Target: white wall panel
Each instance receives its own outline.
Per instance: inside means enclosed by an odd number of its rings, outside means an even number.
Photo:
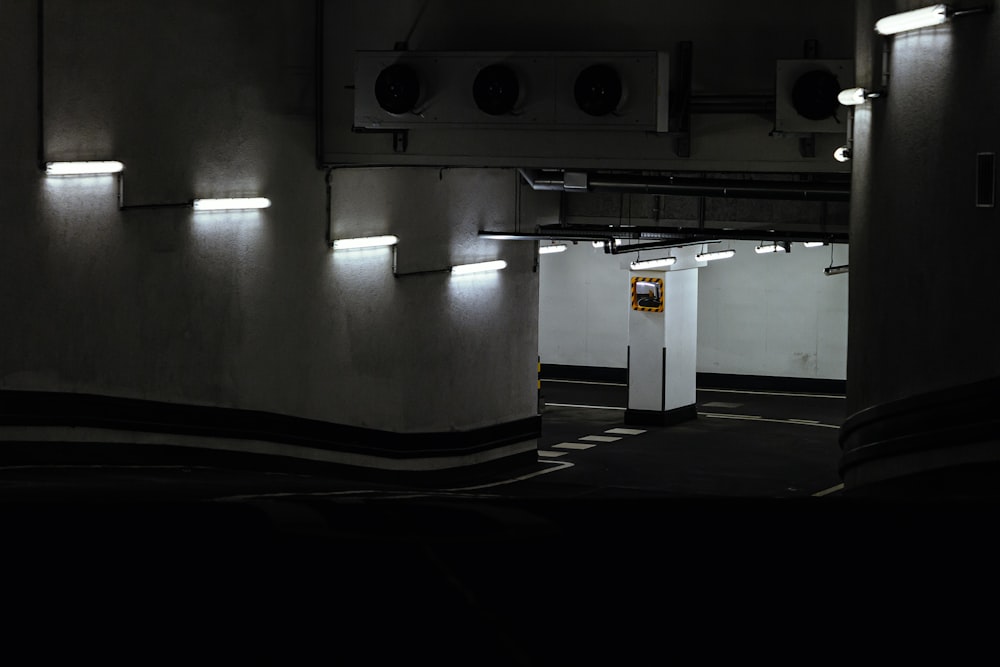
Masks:
[[[789,255],[756,255],[753,242],[735,242],[736,257],[708,263],[698,274],[697,372],[830,379],[846,378],[848,274],[827,277],[822,270],[831,264],[831,247],[807,248],[795,243]],[[621,267],[629,255],[610,256],[582,244],[564,254],[568,260],[557,275],[544,264],[540,276],[539,348],[543,363],[625,368],[625,349],[628,343],[628,271]],[[598,314],[588,309],[588,300],[566,288],[576,282],[589,293],[604,293],[604,304]],[[848,247],[833,245],[833,264],[848,264]]]

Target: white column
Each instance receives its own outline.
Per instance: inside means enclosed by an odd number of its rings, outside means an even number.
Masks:
[[[697,249],[679,248],[659,253],[648,251],[647,256],[671,255],[678,259],[670,268],[630,270],[628,286],[631,301],[634,278],[649,278],[662,281],[662,311],[645,309],[641,302],[629,311],[628,380],[628,407],[625,418],[626,423],[638,425],[667,425],[696,418],[696,372],[698,265],[694,258]]]

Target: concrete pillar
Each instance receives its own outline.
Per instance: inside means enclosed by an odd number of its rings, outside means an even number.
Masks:
[[[841,430],[841,469],[846,491],[860,495],[896,492],[990,494],[1000,476],[1000,441],[991,422],[1000,390],[1000,352],[993,323],[1000,318],[994,255],[1000,244],[1000,216],[995,205],[983,205],[984,190],[997,187],[995,172],[978,173],[979,154],[1000,152],[1000,87],[1000,17],[996,12],[960,15],[945,24],[889,36],[874,33],[877,19],[928,4],[901,0],[859,0],[856,7],[856,84],[885,94],[855,108],[852,179],[847,419]]]
[[[671,255],[678,259],[674,266],[657,269],[638,269],[629,271],[629,288],[632,306],[629,312],[628,374],[628,407],[625,417],[626,424],[663,426],[696,418],[696,362],[698,275],[693,249],[679,248],[670,251],[648,252],[649,258]]]

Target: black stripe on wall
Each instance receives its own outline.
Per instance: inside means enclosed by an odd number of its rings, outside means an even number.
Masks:
[[[666,409],[665,406],[666,380],[666,347],[662,347],[661,372],[661,411]]]
[[[846,380],[727,374],[697,373],[697,387],[704,389],[736,389],[786,391],[846,395]],[[599,367],[550,364],[541,364],[541,379],[559,379],[629,384],[629,368]],[[628,362],[630,365],[630,347],[628,353]]]
[[[259,411],[181,404],[97,395],[51,392],[0,390],[0,426],[73,426],[263,441],[308,447],[322,450],[378,456],[398,459],[469,455],[540,437],[541,417],[537,415],[524,419],[466,431],[399,433],[344,425]]]

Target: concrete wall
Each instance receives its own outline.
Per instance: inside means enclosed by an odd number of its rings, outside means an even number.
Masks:
[[[844,132],[816,134],[816,158],[802,158],[796,136],[774,136],[775,117],[750,113],[692,116],[691,157],[677,158],[672,137],[639,132],[422,129],[410,131],[406,153],[395,153],[389,135],[351,133],[354,99],[344,91],[354,85],[353,53],[357,50],[391,50],[397,42],[407,41],[411,51],[666,51],[677,65],[679,42],[692,43],[692,92],[698,95],[775,95],[778,60],[803,58],[806,40],[816,40],[820,59],[853,59],[853,3],[840,0],[804,3],[796,0],[764,0],[751,3],[711,0],[696,3],[655,0],[584,0],[570,4],[553,0],[514,0],[501,3],[442,1],[353,0],[349,2],[325,2],[326,55],[324,61],[323,161],[333,164],[425,164],[717,170],[724,171],[849,171],[831,155],[844,140]]]
[[[719,243],[738,250],[734,258],[709,263],[699,270],[697,372],[845,380],[847,348],[847,294],[849,274],[826,276],[822,270],[831,264],[831,247],[805,248],[796,243],[788,255],[756,255],[753,242]],[[541,257],[539,336],[542,363],[625,368],[628,339],[629,288],[627,266],[635,254],[609,255],[582,242],[561,253]],[[834,265],[848,264],[848,246],[834,245],[832,260]],[[656,257],[657,251],[645,251],[642,257]]]
[[[339,169],[331,173],[331,237],[336,238],[394,234],[400,239],[395,251],[398,277],[392,277],[392,250],[336,251],[331,258],[330,282],[338,291],[328,306],[338,313],[329,341],[338,364],[332,375],[350,380],[341,383],[365,424],[395,430],[444,430],[470,428],[530,416],[537,411],[537,397],[529,392],[537,383],[537,277],[533,245],[480,239],[477,231],[494,223],[506,228],[513,224],[519,175],[509,169]],[[461,276],[422,272],[493,259],[506,259],[509,268],[499,272]]]
[[[772,0],[750,10],[716,0],[698,5],[588,1],[567,14],[565,3],[470,4],[453,2],[425,3],[183,0],[169,4],[116,0],[23,2],[0,4],[0,68],[10,92],[0,124],[4,186],[0,191],[0,389],[74,392],[251,410],[402,431],[466,429],[534,416],[538,277],[532,243],[480,241],[478,229],[526,229],[556,218],[555,199],[522,197],[504,160],[520,154],[527,138],[491,133],[413,133],[406,154],[391,153],[388,136],[355,134],[350,127],[352,53],[357,48],[388,49],[409,34],[411,49],[656,49],[689,39],[694,44],[696,92],[772,92],[776,58],[799,58],[806,39],[818,39],[824,58],[852,56],[851,15],[840,1],[804,6],[790,0]],[[845,171],[826,156],[839,136],[822,137],[815,160],[800,157],[796,143],[768,135],[774,120],[745,114],[695,119],[692,160],[674,160],[653,137],[624,141],[616,134],[591,145],[569,132],[543,158],[565,167],[575,160],[689,169]],[[386,252],[344,258],[329,252],[327,236],[371,232],[399,234],[398,260],[404,272],[472,259],[503,257],[510,266],[500,274],[459,283],[441,274],[393,278]],[[117,158],[125,163],[124,177],[57,179],[43,177],[40,161]],[[253,213],[201,214],[185,206],[194,197],[266,195],[274,205]],[[611,363],[610,348],[600,343],[586,363]],[[322,167],[393,165],[395,169],[334,170],[328,179]],[[604,318],[595,302],[591,318]]]
[[[993,120],[1000,109],[1000,94],[995,84],[1000,71],[1000,18],[995,12],[958,17],[947,25],[881,39],[868,29],[880,17],[919,6],[920,2],[860,2],[858,81],[874,89],[882,84],[882,48],[890,46],[888,96],[859,108],[855,116],[855,146],[851,232],[856,249],[853,273],[860,282],[851,292],[851,337],[849,403],[853,411],[928,391],[994,376],[1000,371],[1000,354],[990,322],[997,321],[998,302],[991,297],[994,275],[983,269],[994,261],[990,255],[998,242],[997,209],[975,208],[975,153],[1000,151],[1000,128]]]
[[[468,429],[536,415],[537,279],[531,247],[478,241],[474,233],[481,224],[509,226],[515,217],[513,172],[333,172],[328,215],[326,175],[315,159],[314,3],[310,0],[241,2],[227,0],[152,2],[50,0],[44,4],[44,116],[39,118],[36,94],[36,4],[21,1],[0,6],[4,79],[13,91],[2,115],[0,283],[0,389],[74,392],[253,410],[405,432]],[[338,233],[378,230],[401,235],[400,261],[411,267],[498,256],[510,266],[501,274],[461,281],[442,275],[394,279],[387,255],[335,257],[326,245],[330,223]],[[124,200],[128,206],[184,203],[196,197],[260,195],[272,199],[272,207],[252,213],[198,213],[185,206],[118,209],[116,177],[46,178],[38,168],[38,160],[118,159],[124,162]]]

